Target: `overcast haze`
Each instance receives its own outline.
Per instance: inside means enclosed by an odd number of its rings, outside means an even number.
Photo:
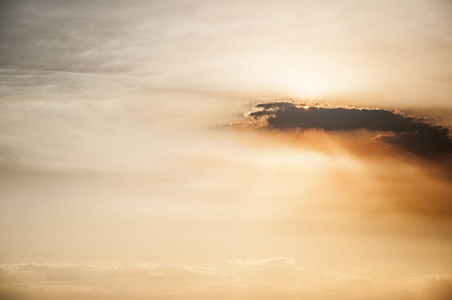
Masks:
[[[0,298],[13,299],[352,299],[449,299],[452,295],[452,136],[452,2],[444,0],[354,1],[266,1],[37,1],[0,1]]]

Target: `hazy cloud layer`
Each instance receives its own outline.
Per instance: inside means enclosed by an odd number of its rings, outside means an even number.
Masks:
[[[282,2],[274,1],[183,1],[179,0],[165,1],[64,1],[44,0],[38,1],[10,0],[0,2],[0,68],[24,71],[28,74],[35,70],[60,73],[96,74],[110,77],[114,75],[133,76],[134,84],[154,88],[199,89],[248,92],[296,97],[327,97],[353,96],[354,104],[371,103],[398,103],[427,106],[425,99],[433,99],[437,105],[450,107],[450,64],[452,60],[450,42],[451,32],[450,4],[446,1],[383,1],[363,3],[355,0],[342,2],[330,1],[291,0]]]
[[[371,131],[381,131],[389,133],[377,138],[396,147],[415,154],[422,155],[452,154],[452,146],[451,131],[448,127],[430,124],[420,119],[400,114],[387,110],[378,109],[333,107],[309,107],[305,104],[300,105],[290,102],[275,102],[271,103],[256,104],[246,116],[270,128],[282,130],[295,129],[322,129],[328,131],[348,131],[365,129]]]
[[[451,294],[451,274],[408,274],[399,278],[394,283],[389,280],[381,280],[369,274],[369,270],[355,269],[348,272],[311,270],[297,267],[290,264],[281,265],[265,264],[237,265],[226,274],[212,268],[207,268],[181,265],[149,264],[103,266],[80,264],[21,263],[23,264],[0,265],[0,296],[4,299],[78,299],[82,297],[87,299],[178,299],[185,297],[197,299],[249,299],[254,296],[263,299],[360,299],[364,298],[379,299],[447,299]]]

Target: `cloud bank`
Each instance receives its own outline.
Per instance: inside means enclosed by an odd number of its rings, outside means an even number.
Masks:
[[[148,264],[103,266],[83,264],[20,263],[14,264],[0,265],[0,298],[5,299],[126,299],[180,299],[184,298],[197,299],[307,299],[311,300],[328,299],[335,300],[368,298],[373,299],[447,299],[451,294],[451,274],[409,274],[399,277],[394,284],[390,280],[382,280],[371,275],[368,271],[357,269],[351,272],[310,270],[287,264],[274,268],[272,264],[238,264],[226,274],[215,269],[183,265]]]
[[[322,107],[318,106],[310,107],[304,104],[298,104],[290,102],[272,102],[254,105],[250,111],[245,116],[266,127],[279,130],[304,129],[321,129],[327,131],[341,131],[364,130],[385,132],[376,138],[396,148],[421,156],[446,155],[452,154],[452,148],[451,129],[445,126],[431,124],[421,119],[397,113],[392,111],[380,109],[333,107]]]

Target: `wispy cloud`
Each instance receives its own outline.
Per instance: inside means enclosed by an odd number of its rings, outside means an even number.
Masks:
[[[281,257],[283,258],[270,258],[257,260],[253,260],[233,259],[229,260],[229,263],[243,265],[270,265],[277,266],[290,265],[294,264],[295,260],[294,258],[287,258]]]

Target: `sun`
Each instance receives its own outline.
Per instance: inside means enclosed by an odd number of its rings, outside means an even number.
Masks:
[[[283,84],[288,91],[295,94],[295,96],[312,99],[316,99],[324,97],[329,90],[329,86],[328,81],[325,77],[315,73],[295,73],[290,74],[286,74]],[[304,107],[306,109],[310,107]]]

